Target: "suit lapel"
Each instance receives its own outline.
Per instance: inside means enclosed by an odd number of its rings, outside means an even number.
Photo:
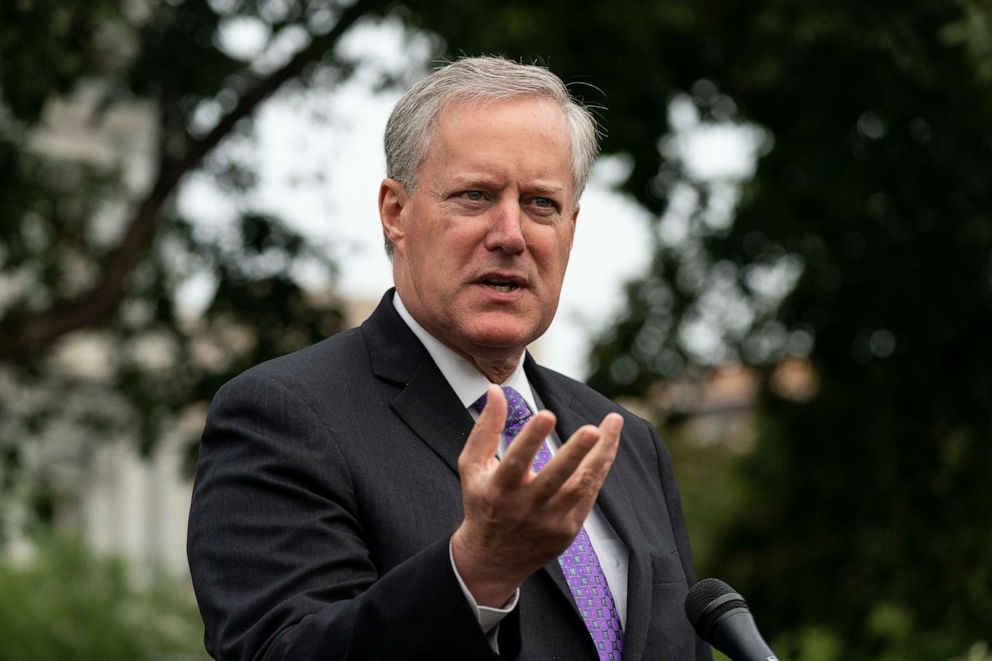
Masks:
[[[393,409],[430,448],[457,474],[457,461],[473,425],[472,417],[462,405],[432,360],[428,359],[423,361],[405,388],[390,404]]]
[[[596,502],[605,517],[629,551],[627,591],[627,616],[624,634],[624,659],[639,659],[643,657],[648,629],[650,625],[652,576],[650,558],[644,551],[643,534],[634,515],[635,509],[623,486],[622,476],[617,469],[625,457],[618,455],[617,461],[604,483]],[[556,432],[563,444],[583,424],[598,425],[601,421],[593,413],[561,389],[553,386],[528,354],[524,365],[530,382],[537,389],[545,407],[554,412],[557,418]],[[574,605],[570,590],[558,566],[554,563],[545,568]],[[624,455],[623,440],[621,436],[620,454]]]
[[[426,444],[457,474],[457,460],[473,424],[471,416],[461,403],[419,340],[399,316],[392,304],[393,289],[389,289],[377,308],[361,328],[369,349],[373,372],[380,378],[395,382],[403,387],[390,403],[391,407],[422,441]]]

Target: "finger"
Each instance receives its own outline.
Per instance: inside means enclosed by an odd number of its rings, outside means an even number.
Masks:
[[[558,450],[553,458],[544,468],[535,480],[532,486],[535,499],[539,501],[547,500],[556,494],[567,480],[572,476],[583,460],[598,442],[600,435],[599,429],[591,425],[584,425],[571,436],[568,441]]]
[[[468,437],[459,459],[459,467],[460,471],[465,467],[475,465],[483,465],[496,455],[499,443],[500,434],[504,426],[507,412],[507,405],[504,394],[501,388],[491,384],[487,390],[487,402]]]
[[[623,425],[623,419],[619,414],[611,413],[605,417],[598,428],[599,438],[581,460],[578,465],[553,496],[549,497],[548,504],[550,508],[566,511],[574,511],[584,519],[594,502],[613,464],[618,450],[620,436]]]
[[[493,479],[502,486],[507,487],[519,484],[530,472],[535,455],[555,425],[556,418],[550,411],[542,410],[535,414],[521,430],[503,455]]]

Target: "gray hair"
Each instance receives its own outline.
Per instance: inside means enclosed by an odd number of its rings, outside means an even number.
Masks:
[[[568,122],[571,148],[574,199],[577,203],[586,184],[591,168],[599,149],[597,124],[590,110],[572,97],[562,80],[545,67],[521,64],[499,57],[486,56],[460,59],[440,68],[408,90],[396,104],[387,122],[384,139],[387,176],[398,181],[409,190],[415,187],[418,169],[425,156],[442,110],[455,101],[497,103],[530,96],[548,99],[559,106]],[[386,251],[391,258],[393,247],[387,236]]]

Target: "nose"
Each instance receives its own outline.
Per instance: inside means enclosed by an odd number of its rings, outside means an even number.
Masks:
[[[523,212],[516,199],[507,199],[492,209],[491,222],[485,241],[486,248],[494,251],[498,250],[511,254],[522,254],[526,247],[526,242],[523,232]]]

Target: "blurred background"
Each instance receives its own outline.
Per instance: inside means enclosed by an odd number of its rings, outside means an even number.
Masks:
[[[196,445],[210,399],[220,384],[255,362],[296,349],[363,320],[390,282],[375,205],[384,121],[402,90],[444,59],[488,52],[550,66],[599,116],[605,150],[586,193],[558,320],[533,349],[541,361],[588,383],[657,423],[673,452],[700,576],[719,576],[746,595],[761,629],[782,659],[988,660],[992,632],[992,6],[985,0],[875,2],[755,0],[619,0],[610,3],[329,0],[10,0],[0,4],[0,550],[0,659],[201,659],[202,635],[185,564],[185,525]]]

